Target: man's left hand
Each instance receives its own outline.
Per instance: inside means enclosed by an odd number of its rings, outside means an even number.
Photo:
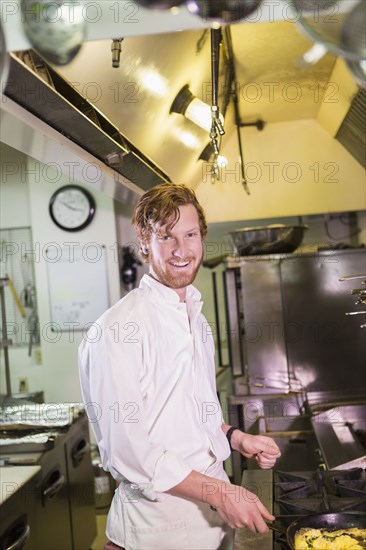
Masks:
[[[272,438],[260,435],[256,436],[244,433],[238,430],[234,430],[232,438],[233,448],[239,451],[244,457],[255,459],[260,467],[263,469],[268,469],[273,467],[276,461],[281,455],[280,450]]]

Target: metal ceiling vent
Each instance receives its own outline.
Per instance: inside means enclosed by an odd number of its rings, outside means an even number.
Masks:
[[[122,182],[124,178],[138,186],[141,190],[147,190],[159,183],[170,181],[170,177],[132,144],[111,121],[110,121],[53,68],[46,63],[35,51],[30,50],[16,54],[11,54],[10,72],[5,92],[6,96],[13,100],[100,160],[123,177],[117,180]]]
[[[353,100],[351,106],[338,131],[336,138],[361,165],[366,169],[366,90],[360,89]]]

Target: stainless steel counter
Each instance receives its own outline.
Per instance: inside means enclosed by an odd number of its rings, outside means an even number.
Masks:
[[[366,404],[356,404],[358,405],[340,406],[331,408],[312,417],[312,425],[318,441],[327,469],[347,469],[357,467],[366,468],[366,450],[360,439],[361,435],[365,436],[366,418]]]
[[[3,431],[0,448],[0,460],[5,464],[22,468],[26,465],[40,468],[41,474],[34,489],[35,498],[32,521],[36,526],[32,531],[35,550],[49,550],[52,545],[53,550],[79,550],[89,548],[96,534],[94,479],[90,453],[88,423],[84,412],[69,416],[69,408],[55,407],[44,405],[36,409],[37,416],[30,416],[32,411],[19,409],[19,418],[4,418]],[[28,426],[31,434],[36,426],[40,426],[37,435],[41,436],[49,433],[50,426],[44,426],[44,420],[48,418],[46,412],[57,412],[55,434],[46,437],[46,441],[22,441],[18,427],[24,432]],[[16,439],[10,439],[11,434]]]
[[[273,494],[272,490],[273,474],[272,470],[247,470],[243,472],[242,486],[258,496],[261,501],[271,513],[273,510]],[[272,550],[272,531],[264,534],[254,533],[242,527],[241,529],[236,529],[234,537],[234,543],[233,550]]]
[[[0,468],[0,479],[1,477],[0,485],[1,489],[0,494],[0,505],[8,499],[26,483],[36,475],[41,470],[40,466],[6,466]]]

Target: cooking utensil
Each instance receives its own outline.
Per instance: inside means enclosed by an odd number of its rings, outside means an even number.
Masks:
[[[270,530],[281,533],[286,538],[288,546],[293,550],[295,550],[295,536],[298,531],[303,528],[325,529],[331,531],[352,528],[365,528],[366,522],[366,513],[361,512],[343,513],[333,513],[313,514],[304,516],[294,521],[284,530],[272,525],[268,525]]]
[[[211,269],[216,267],[221,263],[225,261],[225,260],[229,255],[230,254],[225,254],[213,258],[204,260],[202,263],[203,267],[207,267]]]
[[[235,22],[245,18],[257,9],[262,1],[263,0],[223,0],[219,2],[208,2],[205,0],[188,0],[186,3],[188,10],[192,13],[198,15],[204,20],[209,20],[227,24]]]
[[[302,242],[305,230],[309,227],[306,225],[289,226],[281,225],[270,225],[268,226],[239,229],[229,233],[230,239],[237,254],[242,255],[250,255],[276,253],[292,253]]]
[[[346,529],[356,527],[361,528],[365,528],[366,520],[366,513],[355,514],[354,512],[349,514],[345,513],[335,513],[317,514],[305,516],[291,523],[287,530],[286,537],[287,535],[287,542],[291,549],[295,549],[295,534],[302,528],[310,528],[332,530]]]
[[[366,56],[366,45],[365,41],[366,25],[366,14],[364,2],[361,2],[357,5],[356,5],[347,17],[344,24],[341,40],[343,48],[359,58],[360,59],[346,59],[347,65],[355,77],[359,85],[365,88],[366,86],[366,66],[365,62]]]
[[[358,274],[356,275],[344,276],[338,279],[340,281],[346,281],[356,279],[366,279],[366,274]],[[362,282],[361,284],[363,284]]]
[[[76,0],[58,0],[54,1],[46,0],[24,0],[22,3],[22,19],[25,32],[33,46],[40,54],[53,63],[57,65],[66,65],[74,58],[79,51],[86,35],[86,23],[83,10],[84,5]]]
[[[169,10],[182,4],[184,0],[136,0],[136,3],[144,7],[144,8],[164,10]]]

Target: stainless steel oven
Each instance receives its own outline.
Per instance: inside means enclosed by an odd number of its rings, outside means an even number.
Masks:
[[[282,452],[274,471],[260,471],[255,461],[247,461],[237,453],[233,453],[233,481],[256,493],[276,517],[276,521],[283,533],[291,521],[306,514],[329,511],[361,514],[366,524],[366,383],[364,375],[366,360],[365,330],[360,328],[362,315],[346,316],[354,307],[354,280],[339,281],[342,277],[364,273],[366,282],[366,254],[364,248],[296,255],[292,254],[234,258],[227,259],[224,275],[230,364],[233,376],[233,390],[228,402],[230,423],[252,434],[263,434],[273,437]],[[265,535],[251,534],[247,529],[238,529],[235,536],[234,550],[247,549],[276,550],[288,548],[285,538],[271,532]]]
[[[346,316],[357,298],[350,296],[356,281],[340,282],[339,278],[353,274],[366,273],[366,254],[364,248],[345,250],[325,251],[314,254],[277,254],[269,256],[252,256],[226,259],[225,285],[230,363],[235,380],[234,394],[277,393],[282,390],[303,389],[308,392],[331,391],[342,391],[359,393],[360,389],[366,390],[364,367],[366,361],[365,330],[360,329],[363,315]]]

